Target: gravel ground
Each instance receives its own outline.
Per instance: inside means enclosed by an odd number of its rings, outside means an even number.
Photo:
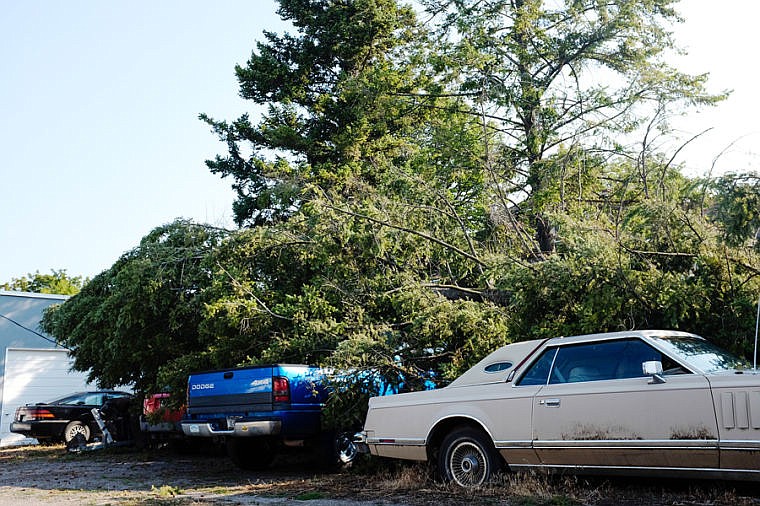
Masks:
[[[277,459],[271,469],[265,472],[249,472],[236,469],[226,457],[212,454],[180,455],[164,450],[140,451],[125,448],[68,455],[63,446],[44,447],[0,448],[0,505],[20,506],[36,504],[194,505],[217,504],[262,505],[298,504],[312,506],[383,506],[400,505],[421,506],[444,504],[475,506],[497,504],[527,506],[532,505],[649,506],[687,506],[760,505],[760,489],[757,485],[719,482],[697,482],[666,480],[615,480],[518,474],[505,476],[492,485],[473,491],[453,489],[430,480],[425,467],[418,465],[377,465],[375,460],[356,469],[334,473],[320,473],[304,456],[284,456]]]
[[[7,448],[0,449],[0,504],[16,505],[41,504],[283,504],[302,497],[315,499],[314,506],[332,503],[320,500],[328,497],[315,490],[309,491],[307,483],[318,481],[314,471],[304,459],[292,458],[287,462],[278,461],[270,472],[254,473],[238,470],[226,457],[213,455],[179,455],[165,450],[139,451],[128,449],[115,449],[77,454],[68,454],[63,446]],[[334,475],[326,475],[330,480]]]

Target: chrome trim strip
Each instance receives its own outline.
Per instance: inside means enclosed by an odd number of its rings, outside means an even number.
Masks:
[[[531,448],[533,446],[531,440],[526,440],[524,441],[498,441],[494,442],[496,449],[527,448]]]
[[[385,438],[374,437],[370,438],[366,438],[366,444],[371,445],[412,446],[425,446],[426,443],[424,439],[410,438]]]
[[[509,463],[510,468],[547,468],[576,470],[580,471],[585,470],[634,471],[672,471],[718,473],[739,473],[760,475],[760,469],[747,469],[692,467],[671,467],[655,466],[651,467],[641,466],[615,466],[593,465],[579,465],[529,464]]]
[[[719,445],[718,440],[573,440],[569,441],[533,441],[533,447],[538,450],[543,449],[576,449],[580,448],[599,449],[603,449],[607,448],[614,449],[718,449]]]
[[[488,437],[492,440],[494,439],[492,434],[488,426],[483,422],[479,419],[474,416],[469,414],[455,413],[451,413],[440,417],[433,423],[429,426],[428,431],[426,435],[425,441],[429,440],[432,431],[436,427],[442,422],[449,419],[456,418],[465,418],[472,421],[476,423],[487,433]],[[451,403],[456,402],[462,402],[460,401],[451,401]]]
[[[720,440],[720,445],[728,444],[731,445],[738,445],[749,446],[751,445],[760,446],[760,440],[727,440],[723,439],[725,440]]]
[[[756,451],[760,450],[760,441],[743,441],[721,441],[718,448],[722,451]]]
[[[585,440],[571,441],[537,441],[524,440],[520,441],[494,441],[496,449],[522,449],[526,448],[547,449],[576,449],[580,448],[601,449],[607,448],[614,449],[682,449],[686,450],[701,449],[744,450],[760,450],[760,441],[745,441],[691,440],[597,440],[589,441]],[[365,439],[366,444],[424,446],[427,441],[418,438],[387,438],[374,437]],[[387,441],[393,439],[393,442]]]

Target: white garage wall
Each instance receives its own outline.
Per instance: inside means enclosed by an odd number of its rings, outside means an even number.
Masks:
[[[90,389],[84,373],[70,371],[71,361],[66,351],[58,349],[39,349],[7,348],[5,355],[5,369],[2,402],[0,410],[0,446],[24,442],[23,436],[10,433],[10,424],[13,420],[16,408],[24,404],[50,401],[74,392]]]

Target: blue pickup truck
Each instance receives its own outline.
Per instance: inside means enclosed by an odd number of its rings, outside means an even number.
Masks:
[[[269,465],[279,450],[285,447],[311,447],[331,462],[349,462],[357,453],[350,436],[336,435],[322,430],[322,410],[328,394],[325,371],[310,365],[279,365],[247,367],[197,373],[188,377],[187,410],[180,423],[184,434],[189,437],[224,439],[229,455],[235,464],[244,469],[262,469]]]

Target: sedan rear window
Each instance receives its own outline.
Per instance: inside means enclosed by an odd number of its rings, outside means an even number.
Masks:
[[[511,368],[513,364],[510,362],[505,361],[503,362],[499,362],[493,363],[488,365],[484,368],[485,372],[492,373],[500,372]]]

